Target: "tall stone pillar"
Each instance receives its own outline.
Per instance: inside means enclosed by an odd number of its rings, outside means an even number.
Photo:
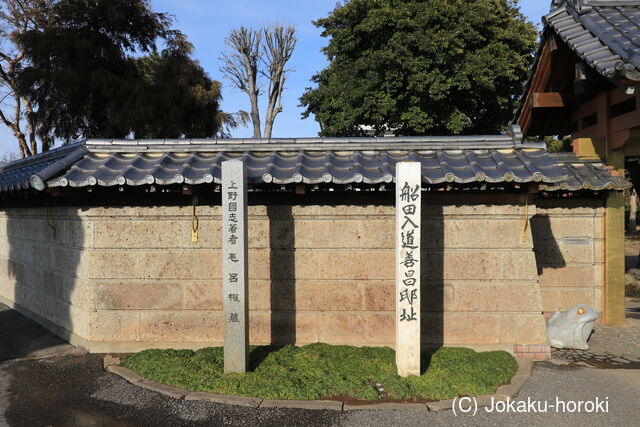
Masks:
[[[248,305],[248,254],[247,231],[247,176],[245,164],[240,160],[230,160],[222,163],[222,231],[223,300],[225,321],[224,340],[224,373],[242,373],[247,371],[249,362]]]
[[[396,324],[396,362],[399,375],[403,377],[411,375],[420,375],[420,324],[421,320],[420,301],[421,279],[421,201],[422,181],[421,164],[417,162],[401,162],[396,165]]]

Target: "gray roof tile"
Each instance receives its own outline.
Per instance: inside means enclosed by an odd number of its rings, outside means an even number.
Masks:
[[[339,184],[361,183],[377,184],[393,181],[396,162],[412,160],[422,163],[423,176],[426,184],[439,184],[447,182],[463,184],[478,182],[500,183],[512,181],[517,182],[557,182],[566,179],[566,175],[543,149],[526,150],[482,149],[478,150],[415,150],[331,151],[311,152],[307,151],[237,152],[202,153],[165,153],[161,155],[146,152],[130,153],[88,153],[62,175],[51,179],[47,183],[49,187],[66,186],[80,187],[92,185],[109,186],[124,185],[137,186],[153,183],[164,185],[185,183],[192,184],[201,184],[213,181],[219,184],[221,162],[230,158],[243,158],[247,164],[249,181],[260,183],[288,184],[301,182],[312,184],[332,182]]]
[[[640,46],[634,42],[640,39],[640,27],[635,21],[635,14],[640,6],[629,6],[620,8],[608,7],[594,7],[587,12],[579,13],[568,4],[564,5],[542,18],[546,27],[550,28],[576,52],[581,59],[604,76],[610,78],[615,77],[617,73],[632,80],[640,80],[640,62],[637,54],[640,50]]]
[[[248,169],[248,178],[252,183],[281,184],[299,183],[316,184],[324,183],[347,184],[357,183],[374,184],[394,182],[396,163],[403,161],[421,162],[424,182],[428,185],[485,183],[494,184],[540,182],[547,190],[581,188],[605,188],[619,189],[627,185],[624,181],[613,180],[598,166],[589,164],[586,169],[575,165],[581,161],[573,157],[570,163],[560,163],[544,149],[544,144],[521,142],[516,128],[512,136],[444,137],[402,138],[296,139],[249,143],[249,140],[195,140],[169,141],[93,140],[14,163],[0,169],[0,189],[5,192],[31,188],[64,187],[169,185],[180,184],[192,185],[221,183],[221,162],[234,158],[244,159]]]
[[[580,158],[573,153],[554,153],[549,156],[556,161],[560,166],[564,168],[568,176],[566,181],[550,184],[544,184],[540,186],[540,190],[553,191],[572,191],[589,190],[593,191],[612,190],[623,190],[631,187],[631,184],[622,177],[612,173],[612,169],[603,163],[598,159],[588,159]]]

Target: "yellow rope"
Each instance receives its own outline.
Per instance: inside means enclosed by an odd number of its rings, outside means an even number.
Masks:
[[[192,206],[192,243],[194,243],[198,242],[198,232],[199,222],[198,218],[196,214],[196,208],[195,199]]]
[[[521,235],[521,243],[525,243],[528,242],[528,230],[529,226],[528,213],[528,198],[529,197],[525,196],[525,205],[523,221],[523,225]]]

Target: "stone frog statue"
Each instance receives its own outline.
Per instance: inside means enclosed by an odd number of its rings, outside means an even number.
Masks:
[[[547,334],[550,346],[557,348],[571,348],[585,350],[589,348],[587,341],[593,329],[595,321],[600,317],[600,313],[586,305],[581,304],[573,307],[564,312],[556,311],[547,321]]]

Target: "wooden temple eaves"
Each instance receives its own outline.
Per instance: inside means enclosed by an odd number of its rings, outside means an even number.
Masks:
[[[551,34],[544,44],[518,113],[517,122],[521,127],[524,136],[570,135],[574,140],[580,138],[601,138],[609,140],[611,149],[621,148],[640,125],[640,91],[627,79],[607,79],[586,66],[562,41]]]

